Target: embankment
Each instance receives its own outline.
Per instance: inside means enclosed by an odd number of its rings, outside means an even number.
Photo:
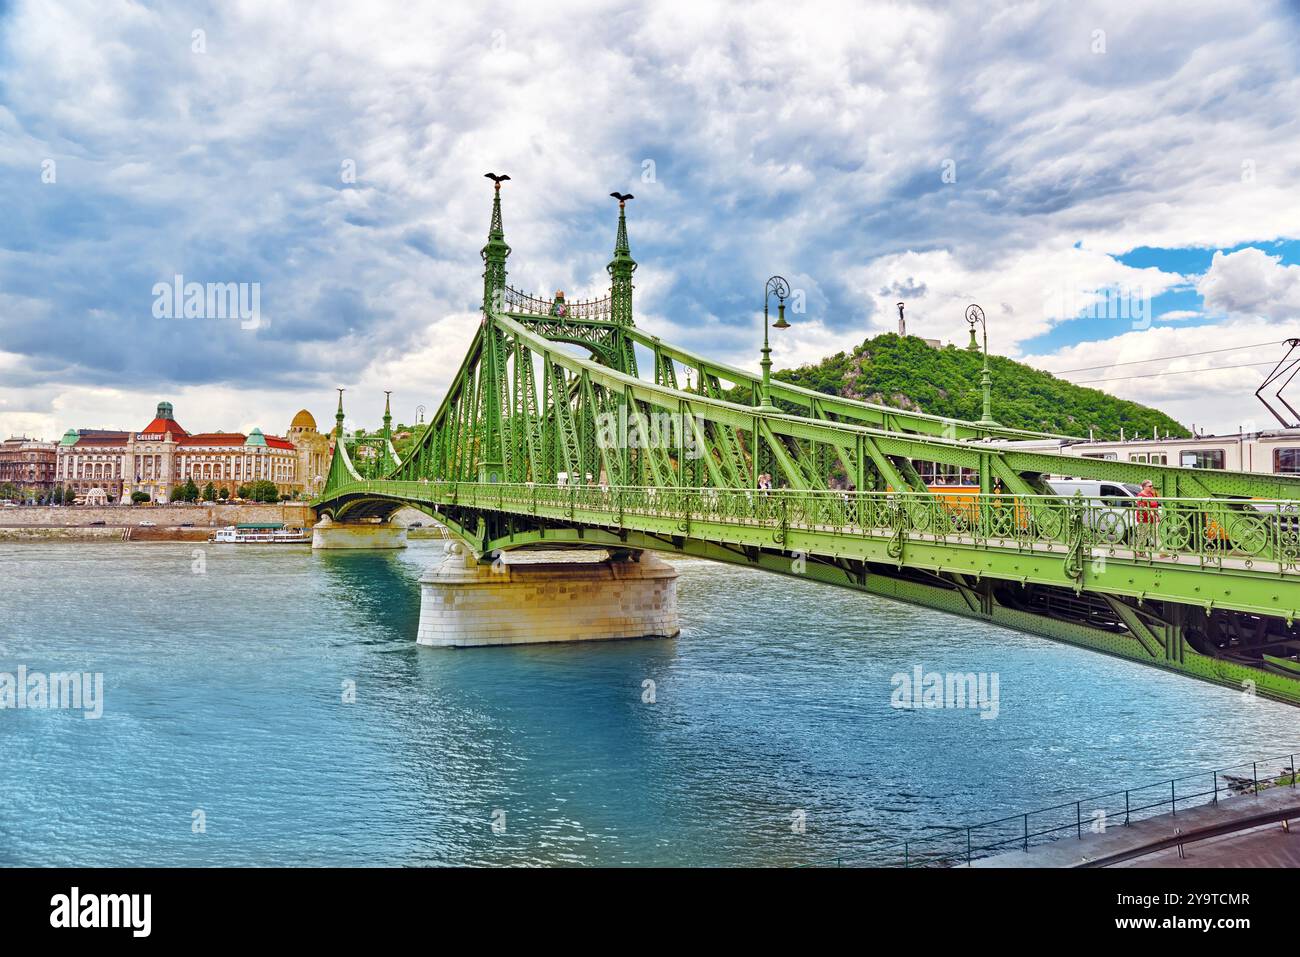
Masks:
[[[206,541],[212,529],[242,523],[281,523],[288,527],[310,527],[315,521],[315,511],[303,503],[257,504],[246,503],[228,504],[207,503],[192,505],[140,506],[29,506],[0,509],[0,542],[105,541]]]
[[[106,526],[137,526],[145,520],[159,527],[191,525],[211,528],[242,523],[265,522],[279,522],[291,527],[308,527],[315,523],[315,511],[303,503],[254,504],[250,503],[219,504],[215,502],[191,505],[136,506],[24,506],[12,508],[0,508],[0,527],[35,527],[48,528],[89,526],[101,522]]]

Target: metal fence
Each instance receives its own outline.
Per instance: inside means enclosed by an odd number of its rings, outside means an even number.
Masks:
[[[1252,793],[1278,786],[1296,788],[1295,753],[1247,762],[1211,771],[1196,772],[1147,785],[1104,793],[970,825],[947,828],[940,833],[893,844],[876,854],[842,856],[814,861],[808,866],[948,867],[969,864],[975,860],[1016,849],[1024,851],[1061,839],[1076,839],[1117,826],[1218,801],[1233,794]],[[1279,771],[1268,771],[1285,761]]]

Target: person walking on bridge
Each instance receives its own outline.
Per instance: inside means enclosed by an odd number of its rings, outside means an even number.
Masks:
[[[1135,506],[1138,529],[1137,543],[1139,551],[1150,552],[1156,542],[1160,508],[1159,497],[1151,480],[1147,479],[1142,482]]]

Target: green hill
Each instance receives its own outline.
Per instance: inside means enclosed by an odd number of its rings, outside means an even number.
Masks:
[[[933,414],[972,420],[980,418],[982,354],[950,345],[936,350],[920,338],[889,333],[867,340],[851,353],[841,352],[816,364],[774,373],[776,378],[829,394]],[[1186,427],[1160,411],[1089,388],[1075,385],[1007,358],[990,356],[994,419],[1004,426],[1086,437],[1091,427],[1097,439],[1118,438],[1122,426],[1128,436],[1151,434],[1153,427],[1179,437],[1191,435]]]

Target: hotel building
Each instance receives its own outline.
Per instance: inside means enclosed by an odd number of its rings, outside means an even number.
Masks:
[[[191,479],[200,488],[210,482],[234,496],[238,486],[260,480],[272,481],[283,495],[314,491],[314,479],[328,468],[329,439],[316,431],[314,418],[304,409],[293,418],[289,437],[265,435],[257,428],[248,434],[219,432],[190,434],[178,424],[169,402],[160,402],[154,419],[138,433],[87,429],[69,430],[58,445],[54,483],[73,488],[79,497],[101,498],[94,490],[99,489],[112,502],[129,499],[133,492],[143,492],[156,502],[168,502],[173,488]]]

